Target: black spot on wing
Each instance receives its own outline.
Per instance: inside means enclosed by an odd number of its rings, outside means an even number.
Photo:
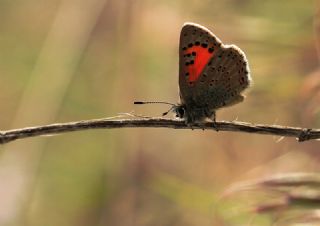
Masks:
[[[204,48],[207,48],[208,46],[208,44],[207,43],[203,43],[200,45]]]

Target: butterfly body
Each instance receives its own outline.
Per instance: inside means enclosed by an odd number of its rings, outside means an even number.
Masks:
[[[206,28],[200,25],[192,23],[186,23],[181,30],[179,52],[179,79],[180,103],[174,109],[178,117],[185,119],[187,125],[192,125],[204,121],[207,117],[215,122],[215,114],[216,110],[223,107],[230,106],[243,101],[245,97],[241,94],[251,84],[251,78],[249,72],[249,67],[244,53],[236,45],[225,45],[212,33]]]

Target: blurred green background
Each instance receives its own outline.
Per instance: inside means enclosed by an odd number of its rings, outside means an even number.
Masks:
[[[258,123],[320,128],[320,97],[319,44],[320,19],[316,1],[238,0],[179,0],[175,1],[133,0],[55,0],[47,1],[25,0],[1,0],[0,5],[0,113],[0,125],[2,130],[45,124],[115,116],[129,112],[151,116],[160,116],[168,107],[160,105],[133,106],[133,100],[178,101],[178,44],[180,30],[184,22],[190,21],[206,26],[227,44],[236,44],[247,54],[254,84],[243,103],[217,112],[217,120],[235,120]],[[0,225],[12,226],[27,225],[41,226],[104,225],[175,225],[246,225],[254,218],[254,225],[269,225],[273,218],[248,211],[252,206],[249,201],[256,199],[252,193],[243,200],[236,196],[226,200],[220,196],[229,187],[237,182],[290,172],[317,172],[319,168],[319,144],[316,140],[299,144],[295,139],[251,134],[224,132],[140,128],[131,129],[94,130],[20,140],[0,147]]]

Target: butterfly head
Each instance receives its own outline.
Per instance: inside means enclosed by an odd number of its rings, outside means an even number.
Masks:
[[[207,118],[209,118],[215,120],[215,109],[212,109],[206,106],[199,106],[201,107],[191,104],[188,105],[184,104],[179,104],[174,106],[173,106],[171,111],[175,112],[177,118],[180,118],[184,120],[187,125],[191,125],[191,126],[198,123],[202,123]]]
[[[174,111],[176,115],[177,118],[179,118],[183,119],[184,118],[186,114],[186,110],[184,105],[175,105],[172,109],[172,111]]]

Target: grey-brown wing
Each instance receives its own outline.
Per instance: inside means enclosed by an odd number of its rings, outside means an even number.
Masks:
[[[231,45],[222,45],[217,52],[210,60],[200,75],[199,82],[195,84],[194,101],[197,102],[204,103],[210,109],[217,109],[221,107],[229,106],[241,102],[244,98],[241,93],[251,84],[251,80],[248,63],[245,55],[237,46]]]
[[[182,104],[194,104],[201,98],[205,91],[203,90],[199,90],[205,80],[206,74],[202,74],[202,79],[200,75],[205,68],[210,59],[218,52],[222,44],[220,40],[212,33],[206,28],[200,25],[192,23],[186,23],[182,28],[180,35],[179,58],[179,83],[180,97]]]

